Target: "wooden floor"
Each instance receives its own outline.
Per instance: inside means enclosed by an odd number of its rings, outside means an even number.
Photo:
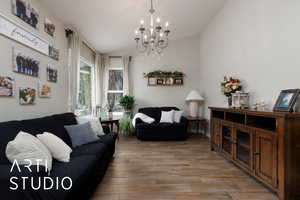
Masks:
[[[117,149],[115,157],[110,166],[103,181],[96,191],[92,200],[178,200],[188,200],[192,199],[199,200],[277,200],[276,196],[259,183],[231,164],[215,153],[210,151],[208,139],[195,136],[184,142],[142,142],[133,137],[127,138],[122,136],[117,144]]]

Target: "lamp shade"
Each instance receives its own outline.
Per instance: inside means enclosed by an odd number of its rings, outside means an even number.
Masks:
[[[190,101],[204,101],[204,99],[196,90],[192,90],[188,95],[185,100],[185,101],[189,102]]]

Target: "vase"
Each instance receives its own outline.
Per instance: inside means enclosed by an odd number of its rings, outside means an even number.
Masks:
[[[228,97],[228,105],[231,109],[232,105],[232,97],[230,97],[232,96]]]

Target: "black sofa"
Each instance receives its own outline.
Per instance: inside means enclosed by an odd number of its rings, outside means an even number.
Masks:
[[[179,110],[178,108],[174,107],[149,107],[147,108],[141,108],[137,111],[140,113],[146,114],[146,115],[155,119],[155,122],[151,123],[152,124],[145,123],[140,119],[136,119],[136,135],[139,140],[146,141],[175,141],[186,140],[188,136],[187,132],[188,124],[188,120],[184,117],[182,116],[180,123],[160,123],[161,113],[163,111]]]
[[[31,173],[21,165],[21,172],[16,168],[11,172],[10,172],[12,164],[6,159],[5,151],[7,143],[15,138],[19,131],[22,131],[30,133],[34,135],[46,132],[52,133],[59,137],[71,147],[72,146],[71,141],[64,127],[66,125],[73,125],[77,123],[74,113],[66,113],[37,119],[18,121],[13,121],[0,123],[0,189],[1,199],[20,200],[48,200],[89,199],[97,186],[103,178],[110,161],[112,158],[115,151],[115,142],[118,134],[110,133],[99,137],[99,141],[84,145],[73,149],[69,163],[65,163],[53,160],[52,170],[50,174],[44,172],[44,169],[37,172],[36,167],[32,167],[32,171]],[[69,177],[72,179],[73,185],[70,190],[65,190],[60,186],[58,190],[55,188],[48,190],[44,190],[44,186],[37,190],[33,190],[31,187],[27,187],[23,191],[21,181],[21,177],[30,177],[33,181],[34,184],[38,184],[38,177],[47,177],[47,176],[54,179],[59,176],[60,180],[64,177]],[[8,188],[15,185],[11,185],[10,178],[14,176],[17,177],[19,186],[17,190],[14,191]],[[30,182],[25,186],[30,186]],[[110,130],[105,128],[106,132]]]

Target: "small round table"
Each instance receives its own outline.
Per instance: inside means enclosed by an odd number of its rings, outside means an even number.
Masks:
[[[196,124],[196,130],[198,134],[199,132],[202,136],[206,136],[207,129],[208,125],[208,123],[207,119],[201,117],[197,117],[185,116],[187,118],[189,126],[190,127],[194,124]],[[201,132],[202,129],[202,134]]]
[[[120,116],[116,117],[117,116],[114,116],[110,118],[100,118],[101,125],[102,124],[109,126],[112,132],[115,124],[117,128],[117,133],[119,133],[119,121],[121,118]]]

